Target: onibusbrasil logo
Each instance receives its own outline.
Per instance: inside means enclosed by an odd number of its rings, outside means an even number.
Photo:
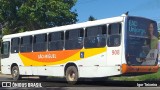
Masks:
[[[2,87],[42,87],[42,83],[38,83],[28,82],[2,82],[1,85],[2,83]]]

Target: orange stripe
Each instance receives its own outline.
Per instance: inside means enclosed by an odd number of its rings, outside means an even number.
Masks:
[[[29,58],[35,61],[42,62],[54,62],[58,61],[63,60],[72,56],[81,50],[79,49],[77,50],[72,50],[58,51],[52,51],[44,52],[46,51],[42,52],[37,52],[23,53],[19,53],[25,57]]]
[[[146,72],[157,72],[159,68],[157,64],[157,66],[129,66],[126,64],[122,64],[122,73],[125,74],[126,73],[139,72],[145,73]]]
[[[38,66],[51,65],[55,65],[64,64],[68,62],[72,62],[80,60],[85,60],[84,58],[92,57],[92,56],[102,53],[106,52],[107,48],[105,47],[103,48],[96,48],[86,49],[72,50],[56,51],[52,51],[40,52],[24,53],[19,53],[19,57],[20,57],[25,67],[26,66]],[[42,57],[42,58],[38,56],[42,56],[44,55],[50,55],[54,56],[52,57],[51,58],[47,56],[48,57]],[[83,56],[84,56],[82,59],[80,53],[83,52]]]

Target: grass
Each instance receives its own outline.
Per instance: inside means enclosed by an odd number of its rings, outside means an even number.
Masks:
[[[142,75],[136,76],[126,76],[114,77],[110,77],[110,80],[114,80],[123,81],[160,81],[160,68],[159,71],[157,73],[149,74]]]

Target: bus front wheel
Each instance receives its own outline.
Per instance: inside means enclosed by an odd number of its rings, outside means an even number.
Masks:
[[[66,70],[66,79],[68,83],[73,85],[74,84],[78,81],[78,71],[76,67],[74,66],[69,66]]]
[[[21,77],[19,73],[19,69],[18,66],[13,66],[11,70],[11,72],[13,80],[17,80],[21,79]]]

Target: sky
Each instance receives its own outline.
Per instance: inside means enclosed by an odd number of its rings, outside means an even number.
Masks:
[[[78,1],[74,7],[73,6],[72,10],[76,10],[77,14],[78,12],[78,17],[77,19],[79,20],[78,23],[87,21],[89,16],[92,16],[96,18],[97,19],[101,19],[108,18],[112,17],[119,16],[128,11],[129,11],[129,15],[135,16],[139,16],[148,18],[158,21],[156,22],[160,22],[160,0],[76,0]]]

